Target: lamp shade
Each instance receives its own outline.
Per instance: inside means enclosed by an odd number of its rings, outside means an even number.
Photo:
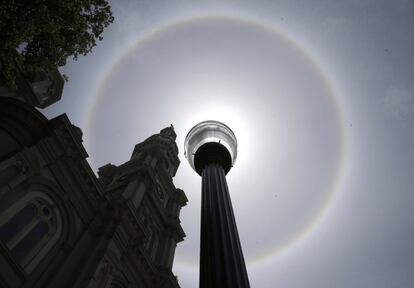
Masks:
[[[224,167],[226,174],[234,164],[237,157],[237,140],[235,135],[231,129],[226,125],[220,122],[212,120],[208,120],[199,123],[190,130],[185,139],[184,153],[190,165],[197,173],[201,175],[202,170],[207,163],[216,163]]]

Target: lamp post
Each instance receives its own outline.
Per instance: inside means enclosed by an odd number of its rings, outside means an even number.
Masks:
[[[202,178],[201,238],[200,249],[200,271],[199,288],[241,288],[250,287],[242,250],[237,229],[226,179],[226,175],[234,165],[237,155],[237,140],[231,129],[221,122],[209,120],[199,123],[190,130],[185,139],[185,153],[190,165]]]

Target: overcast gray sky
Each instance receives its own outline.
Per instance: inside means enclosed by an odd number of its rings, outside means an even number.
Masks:
[[[198,262],[201,182],[199,176],[191,170],[183,154],[183,141],[188,130],[200,121],[210,119],[222,121],[232,128],[239,140],[239,156],[227,178],[252,287],[330,287],[414,287],[414,281],[414,190],[414,57],[414,1],[191,1],[111,1],[115,19],[91,54],[61,69],[71,80],[66,83],[62,100],[44,111],[49,118],[66,112],[73,123],[81,128],[90,163],[94,170],[108,162],[120,164],[128,160],[135,144],[173,123],[178,135],[181,165],[173,182],[186,192],[190,202],[182,211],[181,221],[187,237],[177,248],[174,270],[183,288],[198,287]]]

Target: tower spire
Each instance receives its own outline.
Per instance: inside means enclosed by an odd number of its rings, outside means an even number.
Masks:
[[[171,139],[176,140],[176,136],[177,136],[174,129],[174,126],[171,124],[170,126],[165,128],[160,131],[160,134],[163,135],[164,135],[171,138]]]

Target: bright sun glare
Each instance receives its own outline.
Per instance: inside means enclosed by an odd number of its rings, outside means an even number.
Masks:
[[[248,125],[242,117],[243,113],[230,105],[226,105],[222,103],[216,106],[210,105],[213,107],[198,107],[194,112],[193,116],[188,119],[183,127],[190,127],[189,131],[191,127],[200,122],[207,120],[215,120],[223,123],[230,127],[235,134],[238,142],[237,164],[245,162],[247,158],[247,153],[244,153],[249,150],[249,139],[247,136],[249,133],[249,129]]]

